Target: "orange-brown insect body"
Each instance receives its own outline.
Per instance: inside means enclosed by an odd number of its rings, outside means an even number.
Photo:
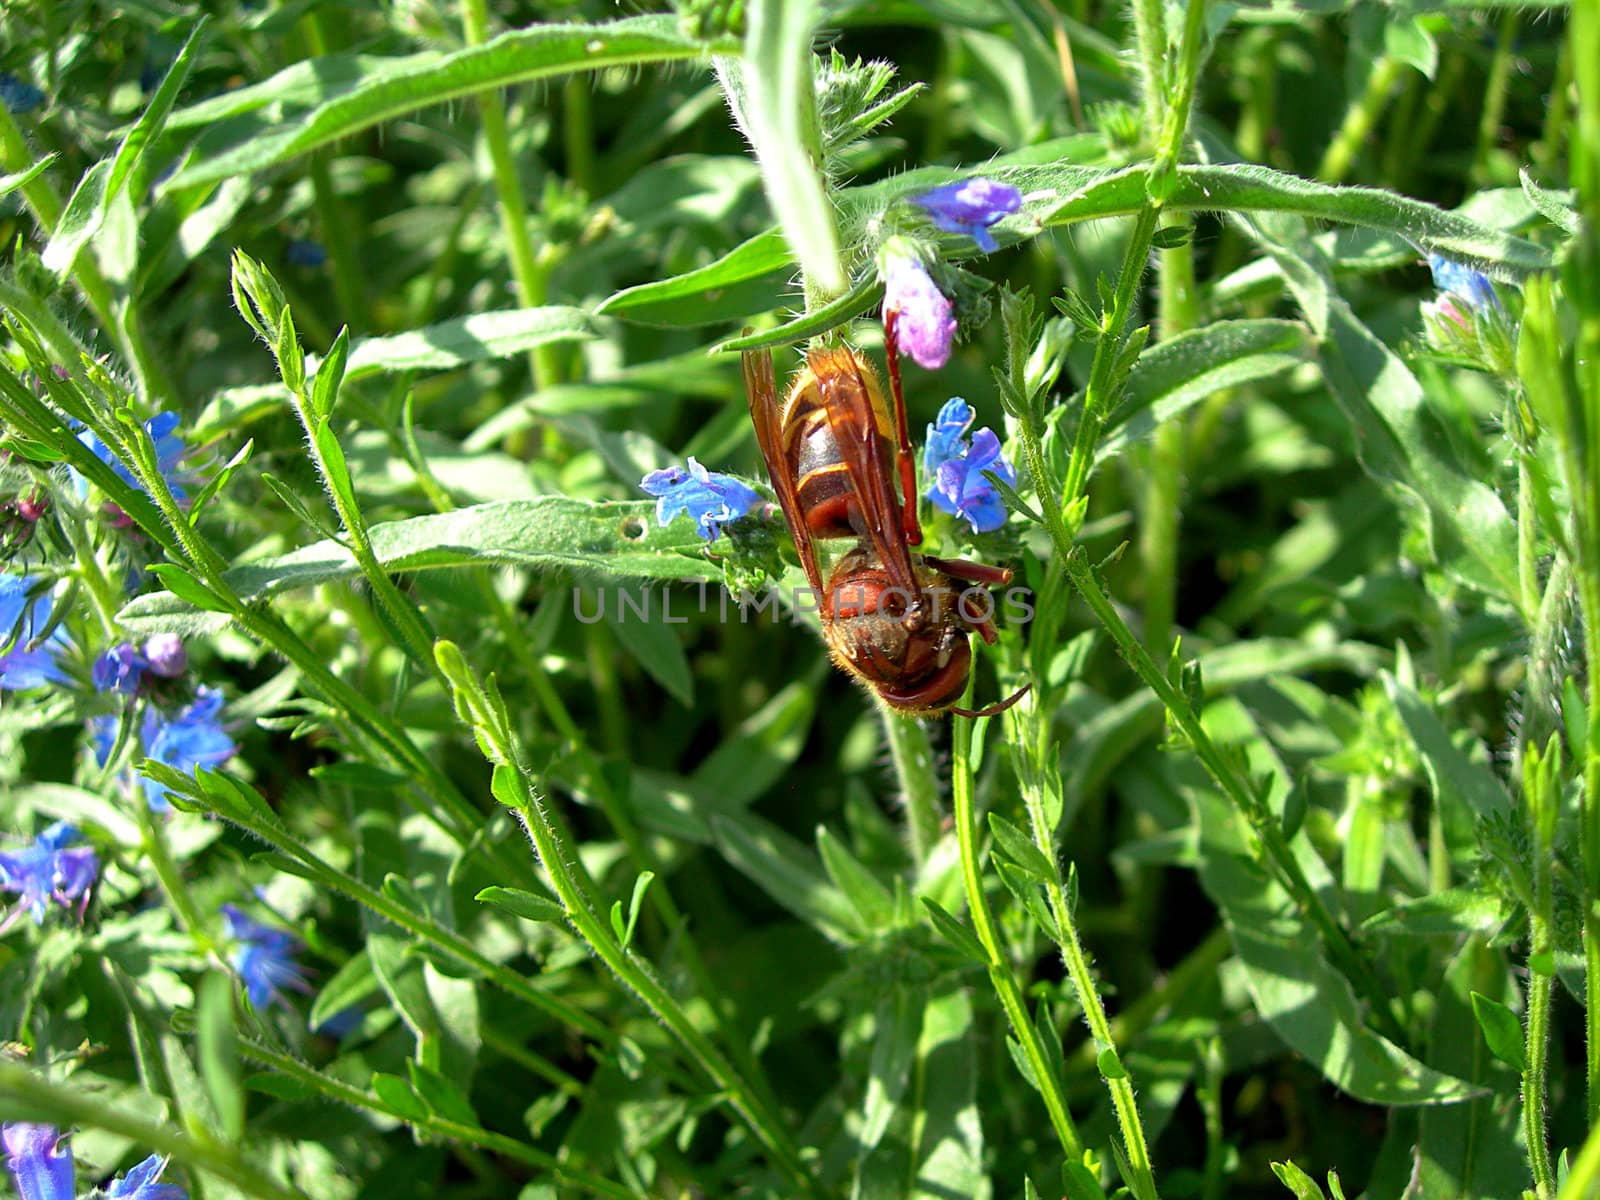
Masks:
[[[769,353],[746,353],[744,360],[747,396],[761,449],[811,587],[816,592],[824,637],[835,664],[864,682],[890,707],[908,715],[931,715],[951,709],[964,691],[972,659],[967,634],[974,629],[992,643],[997,633],[986,615],[974,614],[962,599],[960,580],[989,584],[1009,582],[1010,570],[930,558],[910,551],[920,541],[913,468],[891,344],[890,357],[895,407],[892,415],[872,366],[855,350],[844,347],[811,350],[780,409]],[[836,562],[824,585],[814,543],[845,538],[857,543]],[[897,471],[905,502],[895,492]]]

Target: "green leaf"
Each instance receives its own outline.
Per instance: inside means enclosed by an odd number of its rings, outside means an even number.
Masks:
[[[822,864],[832,882],[853,904],[865,928],[872,930],[887,928],[894,920],[893,898],[887,888],[824,826],[819,825],[816,834],[817,845]]]
[[[704,543],[688,520],[657,527],[654,502],[595,502],[551,495],[531,500],[498,502],[370,526],[368,533],[376,559],[388,573],[498,564],[603,572],[616,576],[660,580],[720,578],[720,569],[703,556]],[[258,602],[289,591],[353,577],[361,573],[352,555],[335,541],[325,540],[282,556],[231,568],[223,577],[233,591],[248,602]],[[187,602],[171,593],[153,593],[134,599],[117,616],[130,632],[143,636],[162,630],[184,633],[214,632],[226,622],[194,617],[193,608],[210,606]],[[580,614],[580,619],[595,619],[592,607]]]
[[[1536,244],[1426,203],[1380,189],[1323,184],[1260,166],[1241,164],[1179,167],[1174,194],[1166,206],[1172,210],[1288,213],[1315,220],[1334,222],[1389,233],[1499,277],[1514,277],[1551,267],[1551,252]],[[1108,173],[1094,173],[1097,177],[1077,187],[1044,218],[1047,226],[1136,212],[1145,205],[1145,167],[1132,167]],[[997,178],[1026,178],[1029,191],[1050,173],[1035,171],[1002,172]]]
[[[882,292],[882,287],[875,275],[870,274],[836,299],[810,312],[801,314],[771,330],[728,339],[711,347],[708,354],[729,353],[790,344],[830,330],[859,315],[875,305]]]
[[[1578,233],[1581,223],[1576,211],[1571,202],[1570,193],[1561,193],[1541,187],[1524,166],[1519,173],[1521,187],[1528,200],[1539,213],[1568,236],[1574,236]]]
[[[1404,900],[1368,919],[1363,925],[1363,930],[1388,936],[1420,937],[1469,933],[1491,934],[1506,922],[1509,916],[1504,903],[1498,896],[1477,888],[1462,887]]]
[[[1102,1077],[1111,1081],[1124,1079],[1128,1078],[1128,1072],[1117,1053],[1115,1047],[1107,1046],[1100,1049],[1096,1057],[1097,1068]]]
[[[828,937],[841,940],[862,933],[861,922],[852,903],[819,870],[815,859],[806,853],[797,842],[776,827],[747,813],[731,816],[715,814],[709,818],[714,841],[722,856],[787,910]]]
[[[359,508],[356,498],[353,484],[340,443],[326,420],[317,420],[311,430],[317,451],[324,482],[338,502],[342,515],[348,514],[358,521]]]
[[[1305,325],[1299,322],[1265,319],[1217,322],[1157,343],[1142,354],[1127,377],[1121,402],[1108,419],[1096,456],[1097,465],[1152,435],[1155,429],[1213,394],[1277,375],[1315,359],[1315,348]],[[1070,403],[1057,411],[1074,411]]]
[[[150,573],[156,575],[172,594],[188,606],[206,611],[222,613],[228,611],[227,604],[183,567],[170,563],[159,563],[147,568]]]
[[[1481,1092],[1475,1085],[1431,1068],[1368,1027],[1350,982],[1328,961],[1316,930],[1298,916],[1288,894],[1259,866],[1247,847],[1243,820],[1213,787],[1198,784],[1186,790],[1200,827],[1200,879],[1208,895],[1220,907],[1256,1009],[1282,1039],[1341,1090],[1368,1103],[1396,1106],[1452,1103]],[[1290,845],[1311,886],[1321,890],[1332,886],[1327,869],[1303,837]]]
[[[1515,531],[1501,498],[1474,467],[1459,463],[1441,418],[1429,405],[1423,389],[1402,360],[1367,328],[1332,288],[1327,262],[1303,231],[1283,222],[1252,222],[1251,233],[1281,267],[1313,331],[1320,337],[1324,374],[1354,428],[1363,467],[1381,481],[1392,484],[1409,502],[1424,509],[1439,562],[1475,587],[1508,600],[1519,596]],[[1464,251],[1451,257],[1471,260]]]
[[[1486,751],[1475,760],[1460,751],[1443,724],[1416,693],[1385,672],[1382,678],[1384,688],[1416,746],[1436,797],[1443,803],[1464,802],[1478,819],[1509,815],[1513,810],[1513,800],[1496,775]]]
[[[426,1121],[431,1114],[427,1105],[416,1093],[408,1082],[401,1077],[385,1073],[374,1073],[370,1081],[371,1090],[390,1112],[404,1120],[415,1122]]]
[[[1438,49],[1436,41],[1426,25],[1416,17],[1404,17],[1396,15],[1383,22],[1384,53],[1413,67],[1431,81],[1434,77],[1438,60]]]
[[[995,841],[995,850],[1028,876],[1040,883],[1049,885],[1059,879],[1054,865],[1030,838],[1016,826],[992,810],[988,815],[988,824]]]
[[[232,981],[224,974],[213,970],[207,974],[200,987],[196,1011],[196,1036],[200,1073],[212,1105],[221,1123],[221,1132],[228,1141],[236,1141],[242,1136],[245,1122],[245,1104],[234,1024]]]
[[[957,990],[931,998],[923,1009],[910,1077],[886,1136],[858,1163],[855,1195],[862,1200],[944,1200],[954,1197],[987,1200],[993,1195],[983,1167],[983,1131],[976,1099],[977,1057],[971,1001],[966,990]]]
[[[383,373],[448,370],[473,363],[512,357],[537,346],[554,342],[592,339],[597,335],[589,315],[580,309],[558,305],[480,313],[397,334],[360,339],[350,348],[344,374],[352,381]]]
[[[731,322],[774,308],[781,301],[792,273],[788,251],[781,235],[774,230],[750,239],[713,262],[667,279],[627,288],[610,296],[595,309],[597,315],[615,316],[641,324],[666,327],[690,327]]]
[[[1470,994],[1473,1011],[1490,1051],[1499,1059],[1509,1065],[1520,1074],[1525,1068],[1525,1041],[1522,1022],[1509,1007],[1475,991]]]
[[[0,197],[4,197],[11,192],[25,187],[52,165],[59,156],[53,152],[44,156],[22,171],[0,176]]]
[[[67,203],[41,256],[44,266],[60,277],[71,268],[80,250],[98,231],[104,219],[107,202],[107,188],[112,168],[111,159],[102,159],[92,165],[80,179]]]
[[[379,986],[369,958],[363,948],[352,955],[321,987],[313,1004],[307,1023],[312,1030],[319,1029],[335,1016],[366,1001],[378,992]]]
[[[874,1038],[862,1107],[860,1131],[855,1137],[857,1158],[866,1158],[879,1146],[900,1108],[915,1062],[927,996],[922,988],[893,985],[879,1001],[874,1016]]]
[[[1328,1200],[1320,1186],[1308,1175],[1292,1162],[1271,1162],[1271,1170],[1287,1188],[1300,1200]]]
[[[694,680],[681,642],[673,626],[687,620],[687,616],[672,617],[667,591],[629,582],[618,581],[610,584],[584,588],[587,609],[591,604],[602,613],[607,627],[625,651],[671,695],[687,708],[693,705]]]
[[[260,476],[262,480],[287,509],[309,528],[330,540],[339,535],[328,515],[313,508],[310,503],[287,483],[270,472],[262,471]],[[351,558],[351,567],[355,569],[355,560]]]
[[[653,872],[646,870],[637,876],[632,889],[628,907],[625,927],[619,937],[620,944],[625,948],[630,945],[637,923],[643,899],[655,877]]]
[[[922,897],[922,902],[937,932],[958,951],[971,960],[987,967],[990,962],[989,955],[971,928],[948,912],[931,898]]]
[[[95,163],[80,181],[69,200],[41,257],[45,266],[60,276],[69,270],[83,245],[99,231],[111,206],[142,159],[145,150],[159,134],[193,64],[201,35],[210,18],[202,14],[196,21],[189,36],[154,95],[111,159]]]
[[[1068,1160],[1062,1166],[1063,1189],[1065,1200],[1105,1200],[1105,1195],[1097,1177],[1083,1162]]]
[[[384,61],[359,59],[361,81],[285,121],[247,127],[249,135],[222,148],[198,154],[167,186],[185,188],[264,169],[429,106],[556,75],[622,66],[700,59],[708,53],[735,49],[731,43],[708,44],[683,36],[672,14],[628,18],[605,24],[547,24],[506,32],[482,44],[439,55],[415,55]],[[338,60],[347,71],[350,59]]]
[[[521,919],[540,923],[565,924],[567,914],[561,904],[544,896],[517,888],[490,886],[479,891],[475,896],[478,901],[495,906]]]
[[[734,811],[745,808],[785,776],[799,756],[813,727],[820,675],[809,679],[795,679],[742,721],[697,767],[690,778],[696,790],[719,810]]]
[[[349,347],[349,330],[346,326],[341,328],[327,356],[315,368],[310,399],[310,409],[314,421],[326,423],[331,416],[348,367]]]
[[[434,1114],[474,1129],[480,1124],[476,1113],[467,1097],[456,1084],[439,1073],[411,1059],[407,1064],[412,1089]]]

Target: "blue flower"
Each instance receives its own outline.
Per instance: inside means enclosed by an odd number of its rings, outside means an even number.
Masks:
[[[651,472],[641,480],[640,488],[657,499],[657,523],[664,527],[680,514],[687,514],[697,523],[699,536],[709,541],[720,535],[722,525],[748,514],[761,498],[757,492],[737,479],[707,470],[691,456],[687,468],[675,466]]]
[[[0,1137],[20,1200],[74,1200],[75,1191],[74,1165],[64,1137],[55,1127],[36,1123],[17,1122],[0,1125]]]
[[[141,739],[146,756],[187,775],[200,766],[217,767],[233,756],[237,748],[217,718],[224,699],[216,689],[199,687],[193,702],[169,718],[153,706],[146,708],[141,726]],[[165,812],[170,810],[167,787],[147,777],[143,783],[148,804],[152,811]]]
[[[106,767],[114,750],[119,729],[118,717],[108,715],[90,718],[89,730],[97,767],[102,769]]]
[[[166,481],[175,498],[181,503],[187,499],[185,473],[179,470],[181,460],[188,452],[188,446],[175,431],[182,420],[178,413],[163,411],[144,423],[144,428],[154,445],[159,473]],[[143,490],[129,467],[89,429],[79,434],[79,438],[95,455],[112,468],[123,481],[136,488]],[[78,477],[79,494],[86,494],[86,482]]]
[[[152,1154],[127,1172],[126,1176],[113,1182],[107,1190],[107,1196],[115,1200],[189,1200],[185,1188],[175,1184],[158,1182],[167,1160],[158,1155]]]
[[[0,891],[20,892],[19,902],[0,924],[0,932],[5,931],[26,909],[38,925],[43,923],[49,902],[53,900],[69,910],[78,901],[80,917],[97,874],[98,861],[93,849],[73,846],[80,838],[78,830],[69,824],[58,821],[39,834],[31,844],[13,853],[0,853]]]
[[[970,235],[984,253],[992,253],[999,247],[988,229],[1007,215],[1017,212],[1023,203],[1021,193],[1012,186],[981,177],[945,184],[913,199],[914,203],[923,208],[942,231]]]
[[[1001,494],[982,474],[988,470],[1014,488],[1016,481],[1015,469],[1001,454],[998,436],[988,427],[976,431],[969,445],[964,435],[974,418],[973,410],[961,398],[952,398],[943,406],[935,423],[928,426],[923,465],[932,482],[926,495],[937,509],[968,520],[975,532],[990,532],[1003,526],[1008,516]]]
[[[251,1005],[261,1010],[274,1000],[289,1004],[282,989],[307,990],[307,983],[293,957],[297,942],[289,934],[256,921],[232,904],[223,904],[222,911],[228,937],[240,943],[230,959],[244,982]]]
[[[1466,265],[1453,261],[1435,253],[1427,253],[1427,259],[1435,287],[1440,291],[1465,301],[1472,309],[1483,311],[1502,308],[1501,303],[1492,283],[1486,275]]]
[[[887,260],[884,270],[885,290],[883,309],[886,325],[893,321],[893,336],[899,353],[905,353],[925,369],[935,370],[945,365],[949,358],[957,325],[950,300],[942,293],[919,261],[911,256],[892,254]]]
[[[286,256],[288,262],[294,266],[309,269],[319,268],[325,264],[328,256],[327,251],[320,243],[309,239],[293,239],[288,246]]]
[[[50,624],[53,603],[48,590],[40,590],[30,605],[29,594],[40,587],[40,582],[32,577],[0,573],[0,646],[10,645],[10,649],[0,655],[0,690],[23,690],[54,682],[65,682],[67,678],[56,663],[56,657],[68,644],[65,629],[58,626],[38,645],[30,648],[29,644]],[[14,630],[16,634],[15,642],[10,639]]]
[[[45,95],[40,89],[8,72],[0,75],[0,103],[9,113],[21,115],[39,106],[45,100]]]
[[[124,643],[109,649],[96,660],[91,672],[93,687],[102,692],[113,692],[130,696],[136,693],[144,672],[151,666],[148,660],[131,644]]]

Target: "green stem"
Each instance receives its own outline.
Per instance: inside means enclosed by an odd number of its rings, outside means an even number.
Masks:
[[[151,811],[141,786],[135,785],[133,805],[138,815],[143,849],[161,888],[170,901],[185,932],[189,934],[204,953],[212,949],[212,940],[207,931],[207,923],[195,902],[168,845],[161,815]]]
[[[1587,1115],[1591,1128],[1600,1122],[1600,910],[1600,715],[1600,556],[1593,539],[1600,535],[1600,305],[1590,288],[1575,287],[1570,294],[1583,299],[1572,358],[1576,378],[1579,418],[1565,448],[1570,480],[1582,480],[1573,497],[1579,591],[1584,627],[1588,682],[1587,729],[1583,769],[1584,786],[1580,819],[1580,850],[1583,873],[1584,948],[1586,969]],[[1567,269],[1573,280],[1594,280],[1600,272],[1600,0],[1574,0],[1568,22],[1572,66],[1578,94],[1576,109],[1568,129],[1570,158],[1583,226],[1573,245]]]
[[[528,981],[523,975],[481,953],[470,940],[436,923],[432,919],[328,863],[279,824],[260,818],[254,810],[230,809],[216,813],[300,865],[307,877],[371,910],[376,915],[482,974],[491,984],[604,1046],[616,1041],[609,1027],[575,1006]]]
[[[1140,210],[1127,246],[1111,307],[1102,314],[1101,326],[1084,395],[1083,409],[1069,458],[1061,500],[1061,511],[1067,514],[1074,535],[1082,523],[1084,495],[1103,423],[1113,404],[1113,372],[1126,344],[1126,332],[1159,217],[1159,209],[1153,204]]]
[[[1069,1161],[1081,1160],[1084,1148],[1069,1111],[1062,1087],[1028,1012],[1021,988],[1010,970],[983,886],[979,859],[977,822],[972,795],[972,751],[973,721],[958,719],[953,723],[952,802],[966,898],[976,935],[986,954],[988,974],[1015,1037],[1027,1059],[1063,1153]]]
[[[1532,631],[1538,628],[1541,603],[1537,563],[1537,516],[1529,460],[1533,447],[1523,444],[1524,438],[1518,437],[1518,481],[1517,514],[1518,564],[1520,603],[1524,622]],[[1507,414],[1508,428],[1520,429],[1521,423],[1513,400],[1512,411]]]
[[[1406,64],[1385,54],[1371,67],[1363,93],[1347,111],[1341,126],[1330,143],[1315,173],[1315,178],[1334,183],[1343,181],[1402,77]]]
[[[525,196],[508,133],[504,100],[499,91],[485,91],[477,97],[485,141],[490,157],[501,222],[520,304],[525,307],[541,307],[548,301],[548,264],[535,252]],[[530,362],[536,392],[560,382],[560,360],[555,345],[547,343],[531,349]],[[469,46],[482,45],[488,38],[488,14],[486,0],[463,0],[462,15],[465,40]]]
[[[170,1122],[152,1120],[107,1103],[103,1096],[87,1095],[60,1084],[50,1082],[20,1063],[0,1056],[0,1106],[9,1116],[44,1121],[57,1126],[99,1129],[161,1155],[171,1157],[190,1168],[207,1173],[258,1200],[306,1200],[302,1193],[277,1181],[260,1168],[241,1156],[237,1145],[178,1132]]]
[[[303,683],[398,767],[410,773],[429,801],[417,807],[462,846],[471,846],[482,819],[438,760],[422,751],[400,727],[361,692],[331,670],[326,659],[274,614],[241,598],[225,579],[226,562],[190,524],[160,473],[130,448],[121,425],[105,422],[86,410],[83,418],[133,471],[141,487],[131,486],[85,446],[37,396],[11,378],[11,386],[0,386],[0,412],[35,439],[56,449],[63,459],[135,520],[141,530],[165,551],[173,562],[184,564],[216,597],[222,609],[247,635],[276,651],[300,670]],[[527,878],[527,866],[505,847],[489,846],[482,850],[511,879]]]
[[[1555,1179],[1546,1132],[1546,1076],[1553,977],[1531,963],[1526,1024],[1525,1062],[1522,1078],[1524,1132],[1537,1196],[1541,1200],[1554,1200]],[[1541,918],[1534,918],[1531,956],[1548,952],[1548,923]]]
[[[558,1157],[516,1139],[432,1113],[422,1115],[394,1108],[377,1095],[317,1071],[296,1059],[250,1038],[239,1038],[240,1053],[334,1101],[356,1109],[379,1113],[400,1121],[422,1133],[486,1150],[550,1173],[556,1181],[598,1195],[624,1200],[634,1200],[634,1193],[623,1186],[589,1172],[569,1166]]]
[[[474,729],[480,750],[495,765],[493,794],[516,814],[530,837],[572,927],[598,957],[644,1003],[713,1082],[726,1094],[727,1101],[771,1158],[803,1195],[814,1195],[816,1184],[790,1131],[779,1115],[695,1024],[646,961],[620,942],[602,914],[601,903],[585,888],[572,864],[577,861],[576,848],[568,843],[531,781],[531,770],[511,729],[503,701],[486,691],[453,644],[441,640],[435,649],[440,667],[451,682],[458,714]]]
[[[1134,0],[1132,7],[1135,39],[1141,78],[1141,90],[1146,127],[1152,131],[1160,129],[1166,97],[1163,92],[1167,42],[1163,0]]]
[[[1127,1182],[1138,1200],[1156,1200],[1157,1194],[1148,1145],[1136,1102],[1132,1080],[1122,1060],[1075,923],[1075,916],[1064,892],[1058,873],[1046,882],[1047,898],[1059,937],[1057,942],[1096,1049],[1097,1063],[1111,1097],[1122,1137],[1130,1177]],[[1048,822],[1039,788],[1024,784],[1024,797],[1035,844],[1052,864],[1057,861],[1052,822]],[[1010,712],[1014,745],[1026,744],[1028,732],[1023,715],[1015,706]],[[1039,727],[1048,731],[1048,722],[1040,722]],[[1035,772],[1044,765],[1035,761]]]
[[[1144,593],[1144,636],[1146,645],[1163,654],[1171,639],[1176,607],[1178,543],[1186,461],[1186,421],[1179,415],[1157,428],[1149,455],[1140,539],[1140,555]],[[1160,253],[1159,268],[1160,337],[1169,338],[1195,327],[1199,317],[1192,242],[1188,241]],[[1187,229],[1192,226],[1186,216],[1168,222],[1167,228]]]
[[[1508,7],[1503,16],[1495,50],[1485,87],[1471,177],[1478,187],[1490,186],[1493,175],[1488,159],[1498,143],[1505,109],[1514,56],[1513,48],[1520,16],[1515,7]]]
[[[1225,928],[1217,927],[1206,940],[1168,973],[1158,986],[1139,995],[1109,1023],[1112,1041],[1121,1044],[1131,1041],[1151,1025],[1162,1011],[1185,996],[1216,970],[1232,954],[1232,941]],[[1067,1065],[1074,1070],[1090,1070],[1096,1066],[1097,1046],[1086,1042]]]
[[[892,762],[908,815],[907,830],[912,859],[917,869],[921,868],[939,837],[942,818],[938,795],[939,783],[932,749],[926,728],[917,719],[902,717],[883,707],[881,713]]]
[[[592,194],[594,186],[594,158],[591,110],[591,79],[582,74],[569,77],[563,87],[563,144],[565,152],[567,176],[577,188],[587,195]]]
[[[1384,1033],[1400,1043],[1405,1037],[1391,1009],[1388,993],[1317,891],[1311,886],[1272,812],[1212,741],[1187,697],[1158,668],[1101,589],[1082,549],[1075,547],[1061,507],[1046,495],[1039,498],[1046,529],[1075,589],[1108,632],[1136,674],[1154,691],[1201,761],[1255,834],[1256,854],[1271,868],[1302,914],[1317,929],[1329,951],[1368,1002]],[[1030,406],[1023,407],[1018,421],[1026,458],[1037,480],[1043,480],[1041,433]]]

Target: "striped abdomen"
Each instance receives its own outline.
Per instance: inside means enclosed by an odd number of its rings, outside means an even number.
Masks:
[[[892,432],[886,407],[876,378],[869,365],[852,352],[841,348],[812,351],[787,400],[782,416],[784,450],[793,470],[798,501],[813,538],[823,539],[867,536],[854,485],[838,444],[827,404],[835,404],[851,426],[865,426],[860,435],[871,442],[880,464],[880,477],[890,488],[889,502],[898,509],[898,499],[893,492]],[[826,379],[830,399],[825,403],[819,379]]]

